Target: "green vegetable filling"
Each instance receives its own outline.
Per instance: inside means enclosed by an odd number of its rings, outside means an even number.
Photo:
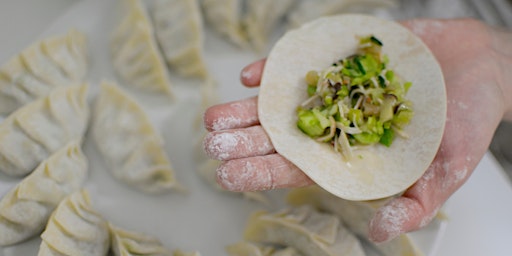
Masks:
[[[381,53],[383,45],[382,41],[372,35],[360,38],[358,53],[334,63],[324,71],[309,71],[305,78],[309,98],[297,108],[297,126],[305,134],[319,141],[330,143],[335,149],[347,158],[351,158],[351,147],[355,146],[381,144],[390,148],[396,135],[407,137],[403,129],[413,117],[412,103],[405,98],[406,94],[411,86],[412,82],[405,82],[392,70],[388,68],[389,61],[387,56]]]

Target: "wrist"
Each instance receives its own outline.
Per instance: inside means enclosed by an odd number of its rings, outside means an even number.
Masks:
[[[499,86],[502,92],[503,98],[505,105],[503,120],[512,121],[512,31],[500,28],[491,28],[491,32],[492,48],[494,54],[494,58],[497,62],[498,70],[496,79]]]

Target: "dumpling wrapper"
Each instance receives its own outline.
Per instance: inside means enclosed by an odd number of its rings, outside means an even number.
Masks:
[[[419,38],[397,23],[363,15],[339,15],[316,20],[288,33],[276,43],[267,60],[261,84],[258,107],[260,121],[277,151],[302,170],[313,180],[323,188],[339,197],[350,200],[369,200],[383,198],[399,193],[414,183],[425,171],[433,159],[441,142],[446,116],[446,91],[442,72],[438,63],[428,48]],[[414,116],[409,125],[403,129],[409,135],[409,139],[396,138],[390,148],[380,145],[361,148],[354,150],[354,157],[348,162],[328,144],[317,142],[301,132],[296,125],[296,109],[307,97],[306,86],[304,80],[306,73],[311,70],[323,70],[335,61],[355,53],[358,43],[357,36],[374,35],[384,43],[382,50],[389,58],[389,66],[406,81],[411,81],[412,85],[406,97],[413,102]]]
[[[114,256],[148,255],[159,256],[164,256],[172,254],[168,249],[163,246],[160,240],[152,236],[143,233],[139,233],[127,230],[117,227],[110,223],[108,223],[109,228],[111,240],[111,250]]]

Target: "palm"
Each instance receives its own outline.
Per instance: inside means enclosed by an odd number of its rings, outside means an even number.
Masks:
[[[502,117],[503,111],[502,97],[494,78],[495,64],[490,57],[492,53],[488,39],[487,31],[482,24],[472,21],[462,22],[412,21],[403,24],[418,34],[429,47],[438,60],[442,68],[445,78],[448,101],[448,109],[446,126],[440,148],[433,162],[422,178],[406,191],[403,196],[393,201],[387,206],[380,210],[370,225],[372,238],[377,241],[384,241],[400,233],[420,228],[429,222],[446,199],[466,181],[485,152],[491,140],[493,133]],[[389,217],[390,213],[406,211],[407,215]],[[395,217],[400,221],[390,221]],[[482,40],[471,40],[477,38]]]
[[[401,233],[420,228],[428,223],[448,197],[464,183],[486,151],[494,131],[503,115],[505,106],[503,96],[496,81],[496,64],[493,60],[493,53],[488,29],[482,24],[472,20],[450,21],[417,20],[402,23],[419,36],[429,47],[441,65],[445,78],[448,101],[447,121],[440,148],[433,162],[424,175],[400,197],[396,198],[379,210],[370,224],[370,236],[374,241],[381,242],[392,238]],[[269,140],[257,119],[256,98],[245,100],[213,107],[205,113],[205,124],[210,131],[214,130],[215,122],[235,118],[237,121],[222,128],[228,130],[211,132],[205,141],[205,149],[211,156],[225,161],[218,171],[218,182],[226,188],[233,190],[256,190],[307,185],[313,183],[299,169],[275,152]],[[242,82],[249,87],[259,85],[264,62],[258,62],[247,67],[242,75]],[[239,139],[235,145],[230,147],[217,143],[218,138],[228,136]]]

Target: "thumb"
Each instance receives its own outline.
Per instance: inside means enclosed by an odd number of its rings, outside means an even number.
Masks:
[[[439,207],[432,209],[426,209],[417,201],[413,199],[405,197],[399,197],[389,202],[389,203],[378,210],[370,222],[369,227],[369,239],[374,242],[379,243],[388,241],[402,234],[422,227],[428,224],[438,212]]]

